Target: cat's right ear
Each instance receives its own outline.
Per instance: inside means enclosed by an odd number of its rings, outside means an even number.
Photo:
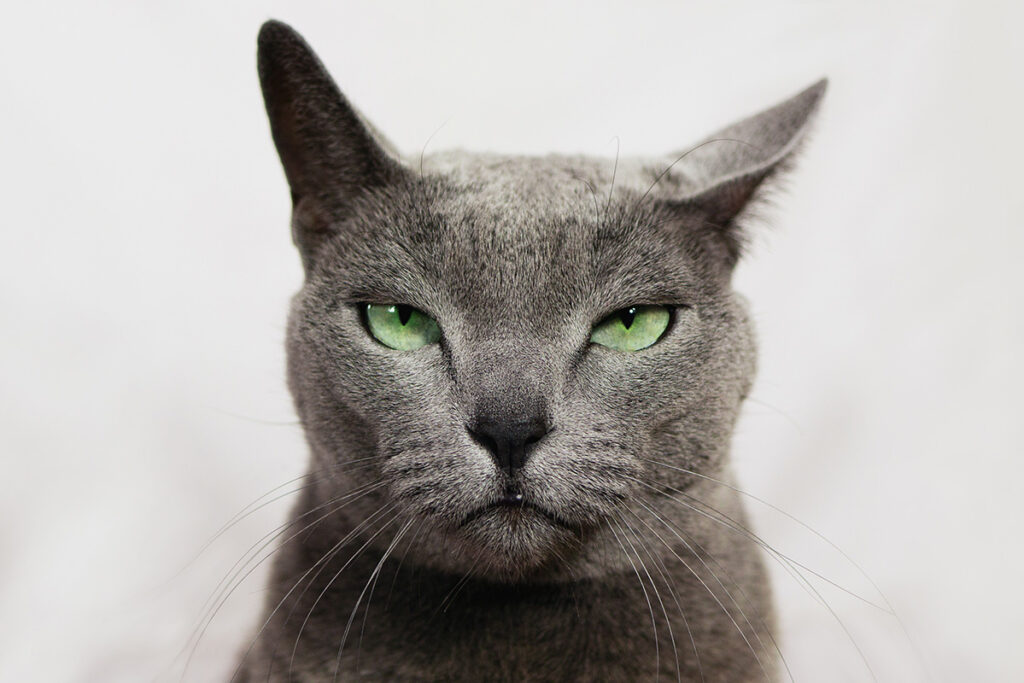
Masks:
[[[346,205],[364,191],[391,183],[401,171],[400,163],[385,151],[387,145],[345,99],[316,55],[300,35],[285,23],[272,20],[262,25],[258,38],[258,71],[273,138],[290,187],[293,204],[293,238],[308,269],[316,252],[344,217]]]

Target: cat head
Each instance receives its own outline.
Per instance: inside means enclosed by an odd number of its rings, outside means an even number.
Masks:
[[[408,163],[349,105],[304,40],[284,23],[267,22],[259,35],[259,72],[272,132],[292,192],[293,237],[304,262],[305,283],[293,301],[287,339],[290,388],[312,452],[311,475],[319,504],[338,503],[336,519],[371,530],[392,523],[417,535],[407,561],[504,580],[598,572],[607,569],[617,521],[625,514],[680,516],[664,497],[693,483],[689,472],[713,474],[724,466],[733,425],[755,372],[755,346],[747,312],[729,282],[744,241],[741,219],[754,196],[790,161],[826,88],[823,81],[770,109],[732,125],[683,152],[649,160],[551,156],[540,158],[457,153],[434,155]]]

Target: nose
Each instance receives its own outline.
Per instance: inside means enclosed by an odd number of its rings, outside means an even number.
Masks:
[[[512,478],[525,464],[534,444],[541,440],[549,431],[545,419],[539,416],[523,420],[480,420],[468,430],[474,440],[488,450],[498,466]]]

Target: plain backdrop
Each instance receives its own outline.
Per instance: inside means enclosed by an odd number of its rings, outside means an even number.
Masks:
[[[276,489],[261,508],[204,548],[206,541],[244,506],[302,473],[307,453],[284,385],[282,338],[288,298],[301,284],[301,266],[288,237],[289,195],[268,131],[255,70],[255,35],[270,16],[290,22],[312,43],[349,97],[405,152],[451,147],[521,153],[663,154],[781,99],[826,74],[832,82],[814,137],[766,221],[754,223],[754,248],[734,280],[753,305],[761,337],[760,378],[735,435],[735,462],[742,488],[793,517],[751,498],[748,503],[757,532],[789,560],[771,560],[781,621],[780,643],[796,681],[924,680],[961,681],[1024,681],[1022,443],[1024,205],[1020,188],[1024,107],[1020,3],[970,2],[544,3],[62,2],[6,7],[0,60],[0,678],[12,681],[178,681],[207,600],[225,574],[238,588],[208,624],[185,674],[186,681],[224,680],[255,625],[266,562],[241,582],[229,577],[232,565],[285,518],[294,485]]]

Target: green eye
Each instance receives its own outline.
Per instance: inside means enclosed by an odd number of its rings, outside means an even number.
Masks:
[[[373,336],[384,345],[397,350],[415,350],[440,339],[440,329],[436,321],[417,309],[404,305],[387,305],[367,304],[365,309],[368,328]]]
[[[619,351],[637,351],[650,346],[660,339],[669,325],[670,315],[668,308],[661,306],[637,306],[617,311],[594,326],[590,339],[591,342]]]

